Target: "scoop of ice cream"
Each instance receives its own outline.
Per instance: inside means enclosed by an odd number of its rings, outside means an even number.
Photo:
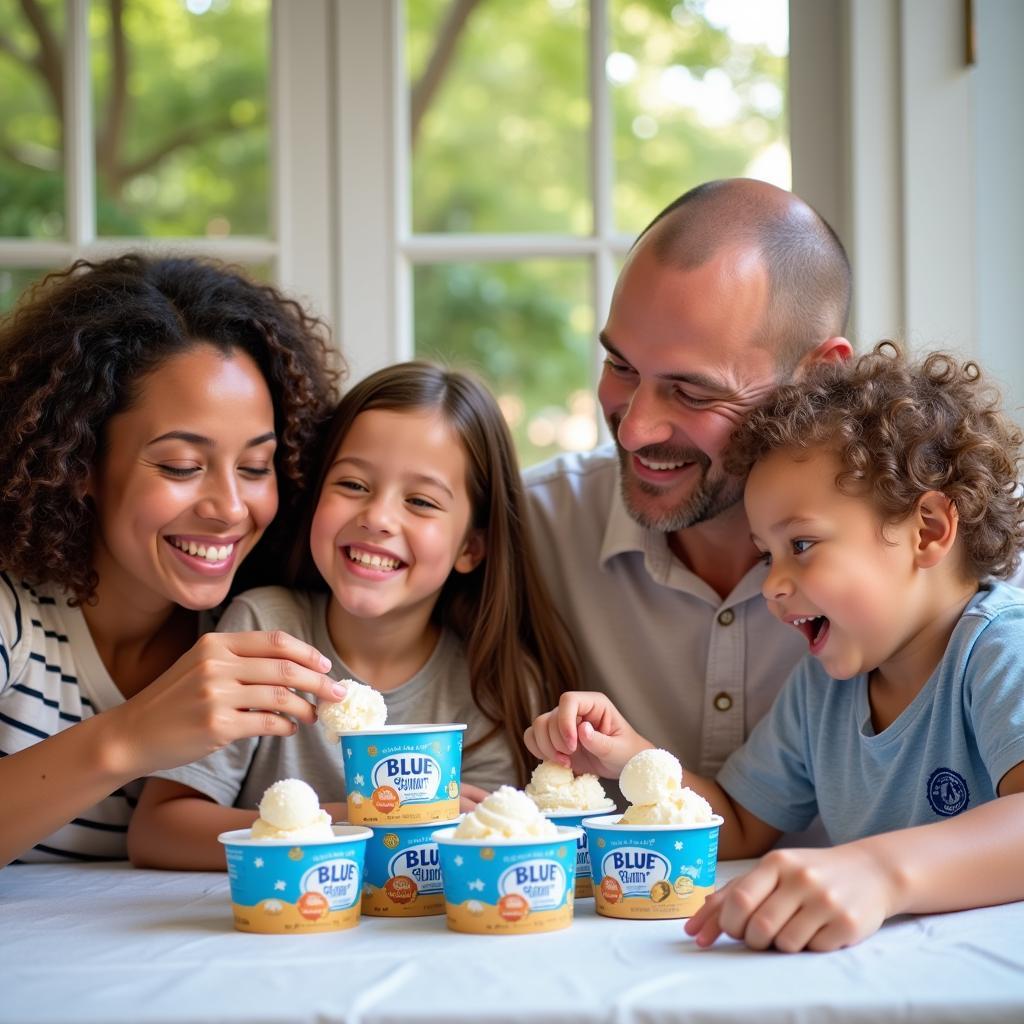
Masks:
[[[648,749],[637,754],[628,761],[620,774],[619,785],[624,798],[632,804],[652,804],[669,797],[681,788],[682,768],[678,759],[668,751],[661,749]]]
[[[350,731],[360,731],[380,727],[386,723],[387,709],[383,696],[376,690],[351,678],[340,681],[348,688],[344,700],[336,702],[320,702],[317,710],[318,720],[332,739],[336,740],[340,733]]]
[[[692,824],[709,823],[714,812],[706,800],[691,789],[682,786],[682,768],[678,759],[669,752],[661,749],[649,749],[636,754],[624,767],[619,780],[620,789],[630,804],[620,820],[620,824]]]
[[[682,787],[675,796],[664,800],[649,804],[635,804],[628,807],[620,820],[620,824],[705,824],[711,822],[713,811],[709,803],[697,793],[687,787]]]
[[[297,779],[284,779],[274,783],[265,791],[259,805],[260,816],[253,825],[251,835],[253,839],[291,839],[295,840],[328,839],[333,837],[330,815],[325,811],[321,810],[316,792],[306,783]]]
[[[552,837],[557,835],[557,829],[553,822],[544,817],[537,805],[526,793],[509,786],[502,786],[487,797],[471,812],[466,815],[453,834],[454,839],[497,839],[501,838],[526,839]]]
[[[572,770],[553,762],[543,762],[534,769],[530,782],[526,787],[525,792],[541,810],[550,811],[596,809],[610,803],[597,776],[588,773],[574,778]]]

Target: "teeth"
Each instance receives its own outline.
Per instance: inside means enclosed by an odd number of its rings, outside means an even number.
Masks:
[[[234,550],[234,544],[208,546],[191,541],[186,541],[176,538],[172,538],[172,543],[180,550],[192,556],[202,558],[210,563],[220,562],[226,560]]]
[[[395,570],[401,564],[399,560],[385,556],[358,551],[348,548],[348,556],[353,562],[370,568],[386,570]]]
[[[677,469],[684,467],[687,463],[686,462],[672,463],[666,463],[656,462],[645,459],[640,456],[636,456],[642,465],[650,469],[658,471],[665,471]]]
[[[793,620],[792,621],[794,625],[801,625],[808,622],[811,622],[822,616],[807,616],[805,617],[800,617]]]

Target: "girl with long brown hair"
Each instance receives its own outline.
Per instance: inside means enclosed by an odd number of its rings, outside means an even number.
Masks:
[[[292,559],[292,577],[301,589],[264,588],[243,594],[224,614],[224,629],[281,629],[332,655],[334,676],[368,682],[384,694],[389,723],[464,722],[463,807],[502,783],[525,783],[530,769],[521,735],[536,714],[578,683],[578,671],[570,640],[543,585],[530,542],[519,474],[510,434],[492,394],[470,375],[415,361],[380,370],[351,389],[342,400],[324,435],[322,466]],[[253,823],[261,792],[276,779],[297,775],[314,786],[335,818],[343,813],[338,748],[320,729],[305,728],[285,742],[252,738],[148,783],[129,840],[137,864],[179,868],[223,867],[217,832]]]

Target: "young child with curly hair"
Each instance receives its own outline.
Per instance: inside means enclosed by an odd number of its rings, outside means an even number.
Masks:
[[[0,325],[0,763],[0,867],[12,860],[100,860],[126,857],[126,829],[144,774],[191,761],[241,736],[290,732],[314,716],[310,703],[279,683],[325,697],[336,691],[324,674],[331,663],[309,645],[279,633],[213,634],[207,612],[225,601],[239,565],[257,546],[278,510],[294,511],[307,477],[313,439],[333,403],[337,379],[322,326],[277,291],[211,262],[187,258],[128,255],[93,264],[83,261],[41,282]]]
[[[764,854],[785,831],[800,830],[820,813],[833,849],[776,849],[707,900],[686,926],[700,945],[709,945],[723,932],[756,948],[829,950],[861,941],[893,914],[949,911],[1024,900],[1024,592],[991,578],[1012,572],[1024,539],[1024,501],[1019,494],[1022,434],[998,410],[998,397],[983,384],[978,367],[938,353],[912,364],[889,342],[868,356],[815,372],[804,383],[783,387],[741,425],[731,445],[726,466],[738,476],[749,472],[744,499],[754,541],[768,566],[762,589],[773,615],[804,634],[810,654],[797,666],[768,714],[712,780],[686,773],[686,782],[723,815],[719,855],[737,859]],[[528,729],[527,744],[537,755],[614,776],[635,752],[650,746],[601,694],[570,694]]]

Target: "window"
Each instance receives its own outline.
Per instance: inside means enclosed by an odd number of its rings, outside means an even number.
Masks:
[[[410,350],[478,367],[494,388],[516,436],[521,458],[527,464],[564,449],[590,449],[599,435],[593,381],[596,363],[595,331],[604,317],[617,269],[634,237],[665,204],[689,187],[710,178],[747,174],[790,186],[785,94],[788,21],[785,0],[692,0],[670,3],[625,0],[478,0],[441,4],[434,0],[405,0],[398,41],[405,48],[400,89],[407,99],[399,137],[397,181],[408,182],[408,197],[398,197],[398,253],[411,277]]]

